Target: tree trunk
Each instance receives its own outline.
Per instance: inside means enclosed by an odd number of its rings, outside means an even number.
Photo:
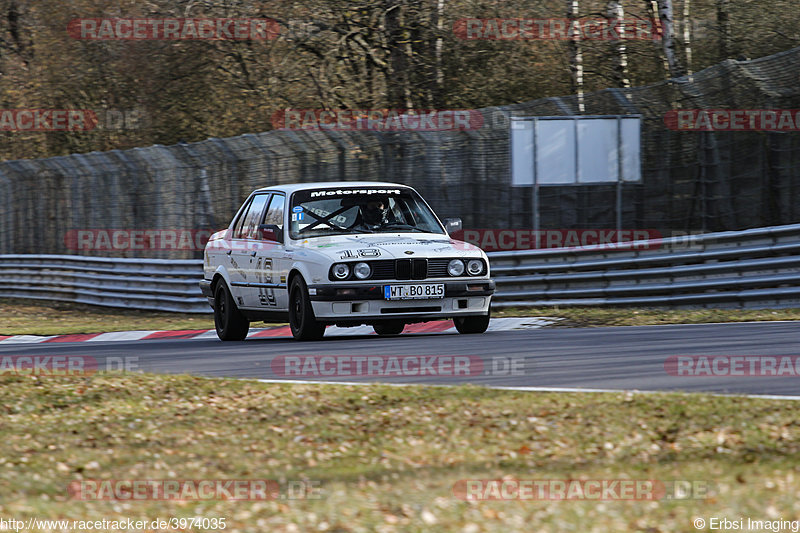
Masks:
[[[426,0],[426,6],[430,5],[429,21],[421,25],[421,38],[426,44],[425,51],[427,55],[423,60],[425,76],[423,86],[425,90],[425,105],[430,109],[438,109],[443,106],[444,94],[444,75],[442,58],[444,43],[444,14],[445,0]]]
[[[30,37],[27,42],[23,42],[22,34],[25,30],[20,27],[22,23],[20,20],[21,16],[19,6],[16,0],[10,1],[3,17],[5,20],[5,28],[0,21],[0,59],[2,61],[4,49],[6,49],[17,55],[24,63],[27,68],[29,64],[26,46],[30,44]],[[6,31],[10,38],[9,42],[3,42],[4,34]],[[0,74],[2,74],[2,65],[0,65]]]
[[[436,20],[436,35],[434,55],[435,67],[435,88],[433,97],[431,100],[432,105],[437,108],[442,106],[444,81],[444,76],[442,64],[444,20],[444,12],[445,0],[436,0],[437,6],[435,14]]]
[[[650,17],[654,24],[657,19],[658,21],[658,9],[657,0],[644,0],[646,7],[649,11]],[[662,47],[658,47],[657,49],[659,57],[662,63],[666,79],[670,78],[670,68],[666,56]],[[663,30],[659,21],[659,26],[653,29],[654,32]]]
[[[656,0],[658,7],[658,15],[662,31],[662,45],[669,69],[670,77],[680,77],[685,73],[676,52],[675,31],[673,13],[672,0]]]
[[[628,67],[627,50],[625,42],[624,9],[620,0],[610,0],[607,5],[607,17],[610,25],[616,25],[619,38],[617,42],[613,43],[614,48],[613,61],[613,77],[615,85],[622,88],[627,88],[631,87]]]
[[[579,15],[579,0],[567,0],[567,18],[569,22],[570,34],[570,39],[568,42],[570,61],[570,69],[572,77],[572,90],[577,96],[578,106],[578,110],[581,114],[585,111],[584,98],[584,89],[582,51],[580,41],[581,33],[577,27]]]
[[[686,59],[686,72],[689,76],[693,73],[692,68],[692,59],[691,36],[691,25],[692,21],[690,17],[690,4],[691,0],[684,0],[683,19],[683,41]]]
[[[719,59],[724,60],[730,58],[731,52],[731,28],[729,12],[729,0],[717,0],[716,3],[718,28],[719,32]]]
[[[404,14],[405,4],[385,0],[385,20],[390,62],[388,73],[387,87],[388,107],[393,108],[412,108],[410,104],[409,71],[411,67],[408,61],[406,47],[403,43],[407,40],[406,34],[407,30],[404,26]]]

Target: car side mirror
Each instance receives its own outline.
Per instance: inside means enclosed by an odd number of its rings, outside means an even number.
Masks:
[[[283,241],[283,232],[277,225],[273,224],[261,224],[258,228],[259,234],[262,240],[265,240],[282,243]]]
[[[447,234],[451,234],[455,232],[461,231],[463,228],[462,220],[459,218],[447,218],[443,220]]]

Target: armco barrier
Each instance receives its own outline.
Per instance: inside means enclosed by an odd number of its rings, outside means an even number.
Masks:
[[[493,277],[497,284],[497,292],[493,300],[494,308],[521,306],[593,306],[604,305],[735,307],[779,307],[800,306],[800,224],[724,232],[627,244],[619,248],[594,246],[566,249],[553,249],[490,253]]]
[[[23,298],[58,301],[65,301],[133,309],[199,313],[206,313],[212,310],[200,291],[198,282],[202,277],[202,260],[132,259],[54,255],[0,255],[0,298]]]
[[[732,307],[800,307],[800,224],[734,231],[625,244],[618,248],[596,246],[489,253],[493,276],[497,284],[493,307],[606,305]],[[135,309],[203,313],[212,311],[198,288],[203,263],[199,260],[136,259],[50,255],[0,255],[0,297],[66,301]]]

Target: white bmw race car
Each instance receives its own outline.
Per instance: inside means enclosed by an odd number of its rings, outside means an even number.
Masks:
[[[246,199],[227,229],[212,235],[204,251],[204,277],[200,287],[214,310],[217,335],[223,340],[244,340],[251,321],[288,322],[296,340],[319,340],[328,324],[344,327],[368,324],[380,335],[400,334],[406,324],[452,317],[459,333],[483,333],[489,325],[490,301],[496,286],[489,276],[489,264],[486,254],[478,247],[450,238],[448,232],[460,229],[461,219],[446,219],[444,225],[415,190],[400,184],[373,182],[327,182],[274,186],[256,190]]]

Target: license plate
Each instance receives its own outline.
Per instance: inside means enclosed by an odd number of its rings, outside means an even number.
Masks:
[[[388,285],[384,286],[385,300],[425,299],[444,298],[444,284],[414,284],[412,285]]]

